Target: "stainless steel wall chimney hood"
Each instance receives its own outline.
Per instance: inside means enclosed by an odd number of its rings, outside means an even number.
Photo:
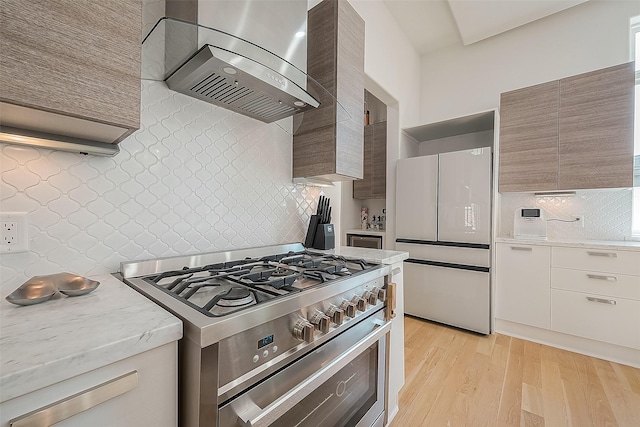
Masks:
[[[142,78],[163,81],[173,90],[268,123],[320,106],[318,94],[327,92],[322,86],[306,75],[306,2],[235,1],[200,2],[197,6],[199,13],[197,23],[170,17],[161,18],[143,42]],[[256,29],[261,29],[264,34],[279,34],[273,27],[278,25],[277,18],[292,21],[291,15],[283,18],[274,5],[287,3],[289,9],[295,5],[297,19],[301,16],[301,44],[297,49],[304,51],[302,66],[299,60],[297,66],[273,52],[277,51],[285,56],[297,40],[278,40],[276,36],[256,38]],[[251,29],[252,42],[237,35],[244,35]],[[203,25],[203,22],[213,22],[219,28]],[[204,10],[213,19],[201,16]],[[287,11],[288,16],[295,12]],[[229,26],[233,26],[233,35]]]
[[[311,108],[316,108],[320,105],[318,101],[295,83],[276,71],[254,60],[218,47],[207,44],[203,47],[166,80],[168,87],[174,90],[268,123],[284,118]]]

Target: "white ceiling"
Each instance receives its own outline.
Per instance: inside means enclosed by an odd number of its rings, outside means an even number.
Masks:
[[[425,54],[441,48],[457,44],[470,44],[504,32],[587,1],[588,0],[383,0],[383,1],[418,52]]]

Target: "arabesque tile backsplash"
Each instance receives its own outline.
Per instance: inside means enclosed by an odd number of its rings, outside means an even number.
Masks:
[[[1,286],[13,289],[31,276],[66,271],[84,275],[116,272],[121,261],[301,241],[304,237],[308,221],[321,189],[296,186],[291,183],[291,137],[275,124],[266,124],[171,91],[161,82],[142,81],[141,129],[120,144],[120,153],[112,158],[100,157],[0,144],[0,209],[4,212],[29,212],[30,252],[2,255],[0,261]]]
[[[502,237],[512,236],[515,210],[520,207],[539,207],[545,210],[547,220],[552,219],[571,220],[579,216],[584,216],[584,228],[569,222],[555,221],[547,221],[547,234],[549,240],[623,240],[631,238],[632,222],[632,189],[604,189],[602,190],[580,190],[573,196],[536,197],[532,194],[501,194],[500,223],[498,235]]]

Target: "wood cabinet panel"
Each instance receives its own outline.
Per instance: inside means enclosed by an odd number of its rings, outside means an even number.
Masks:
[[[313,81],[309,81],[308,89],[322,103],[318,109],[306,112],[294,118],[295,128],[293,143],[293,177],[320,177],[336,181],[359,179],[363,178],[363,159],[364,133],[361,120],[364,101],[364,21],[347,2],[334,0],[324,0],[308,12],[307,73],[328,91],[319,90]]]
[[[2,55],[0,62],[0,85],[2,89],[1,100],[9,103],[120,126],[132,129],[139,129],[140,97],[141,7],[141,1],[127,0],[99,2],[88,0],[69,1],[51,0],[41,2],[13,0],[2,0],[0,7],[0,48]]]
[[[362,180],[355,180],[353,183],[353,198],[358,199],[382,199],[386,198],[386,142],[387,122],[380,122],[364,127],[364,172]]]
[[[628,63],[501,94],[501,114],[499,192],[562,190],[631,187],[633,182],[634,73],[633,63]]]
[[[558,82],[556,81],[501,94],[500,104],[501,114],[500,138],[499,179],[499,192],[546,190],[555,190],[557,185],[558,155],[558,111],[559,99]]]
[[[370,199],[372,194],[373,180],[373,126],[369,125],[364,127],[364,158],[363,179],[353,181],[353,198],[358,199]]]
[[[386,199],[386,171],[387,129],[387,122],[381,122],[374,125],[373,146],[373,173],[372,198],[379,199]]]
[[[629,187],[633,185],[633,130],[634,108],[634,71],[632,62],[560,80],[559,151],[559,160],[558,189],[580,189]]]

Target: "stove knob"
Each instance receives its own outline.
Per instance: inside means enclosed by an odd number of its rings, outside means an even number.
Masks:
[[[348,317],[354,318],[356,314],[356,305],[350,301],[344,300],[339,308],[344,311]]]
[[[357,309],[363,313],[366,309],[367,305],[367,301],[363,298],[357,295],[356,295],[352,298],[351,302],[356,305]]]
[[[294,337],[302,341],[311,342],[313,341],[315,328],[312,324],[305,320],[300,320],[294,325],[293,333]]]
[[[330,323],[330,318],[324,314],[320,312],[316,312],[312,317],[310,320],[313,325],[323,333],[327,333],[329,331]]]
[[[378,299],[383,302],[387,301],[386,300],[386,289],[379,289],[378,294]]]
[[[333,305],[324,313],[330,318],[333,323],[339,326],[343,323],[345,314],[343,310]]]
[[[365,291],[365,292],[362,297],[362,298],[366,300],[369,305],[375,306],[377,303],[377,293],[374,293],[369,291]]]

